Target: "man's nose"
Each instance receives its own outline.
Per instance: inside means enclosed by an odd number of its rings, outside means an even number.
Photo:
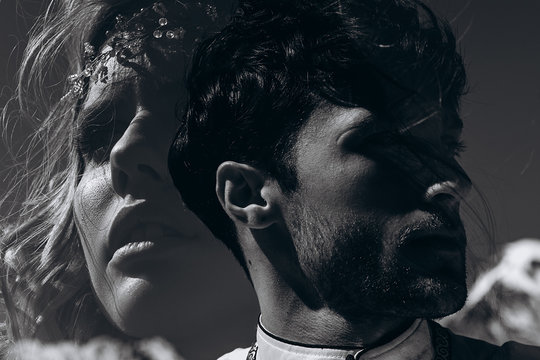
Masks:
[[[450,209],[457,209],[461,201],[469,195],[471,188],[471,180],[465,175],[456,179],[437,182],[428,187],[424,195],[424,200],[435,205],[441,205]]]
[[[124,197],[129,194],[137,198],[146,196],[149,191],[163,183],[168,179],[169,175],[167,167],[167,151],[168,147],[164,145],[166,139],[160,139],[159,132],[159,128],[148,126],[149,119],[139,119],[135,118],[118,141],[111,150],[110,161],[112,184],[114,190],[119,196]]]

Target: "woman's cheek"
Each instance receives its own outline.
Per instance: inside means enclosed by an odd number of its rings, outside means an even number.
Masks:
[[[74,209],[77,227],[84,245],[103,248],[105,244],[114,215],[118,210],[121,199],[114,191],[111,185],[109,166],[103,165],[98,167],[88,167],[83,175],[79,184],[76,190],[74,201]]]

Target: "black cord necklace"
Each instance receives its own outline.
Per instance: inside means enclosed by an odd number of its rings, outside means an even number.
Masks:
[[[428,325],[430,329],[431,336],[432,342],[434,346],[434,356],[433,360],[447,360],[451,359],[450,337],[447,329],[444,328],[437,323],[433,321],[428,321]],[[247,355],[246,360],[256,360],[257,356],[258,346],[256,342],[250,347]],[[364,353],[368,349],[363,349],[354,354],[350,354],[346,356],[344,360],[359,360],[359,356]]]

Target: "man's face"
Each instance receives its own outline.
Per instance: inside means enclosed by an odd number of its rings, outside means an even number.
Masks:
[[[425,113],[396,123],[379,119],[363,108],[332,108],[316,111],[300,131],[294,150],[296,172],[299,184],[296,190],[286,196],[284,216],[299,256],[300,266],[330,308],[344,316],[353,319],[372,314],[435,318],[457,311],[466,299],[465,246],[465,234],[459,215],[459,201],[471,185],[454,158],[461,130],[460,119],[446,119],[439,111]]]

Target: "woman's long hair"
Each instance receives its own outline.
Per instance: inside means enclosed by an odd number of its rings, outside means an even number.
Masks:
[[[70,90],[57,80],[82,71],[84,42],[103,43],[103,38],[97,39],[97,34],[112,24],[114,17],[123,9],[150,5],[150,0],[51,0],[50,4],[31,30],[30,37],[18,74],[18,84],[14,98],[4,108],[2,115],[2,129],[5,140],[18,123],[27,123],[31,128],[28,140],[9,153],[12,164],[9,176],[14,179],[0,204],[7,215],[2,222],[0,248],[1,289],[6,309],[6,322],[2,334],[4,345],[21,338],[34,338],[44,341],[57,341],[65,339],[84,341],[97,334],[118,334],[101,313],[92,289],[80,240],[75,227],[72,205],[77,184],[84,169],[84,164],[75,146],[75,120],[82,101],[62,96]],[[219,0],[217,5],[230,12],[232,2]]]
[[[23,338],[35,338],[45,341],[68,339],[84,340],[91,336],[96,329],[107,323],[103,315],[96,315],[98,308],[93,295],[81,245],[74,225],[72,205],[75,189],[83,166],[74,145],[74,121],[78,105],[76,100],[61,95],[68,90],[63,83],[54,82],[71,74],[80,72],[83,64],[81,57],[83,43],[91,37],[104,15],[111,11],[112,5],[96,1],[52,0],[44,13],[33,26],[18,74],[18,82],[15,96],[4,109],[2,117],[4,136],[19,122],[29,126],[31,135],[18,149],[10,152],[13,165],[10,170],[12,183],[2,200],[2,208],[9,213],[3,220],[1,242],[1,288],[6,310],[6,322],[3,335],[5,344]]]

